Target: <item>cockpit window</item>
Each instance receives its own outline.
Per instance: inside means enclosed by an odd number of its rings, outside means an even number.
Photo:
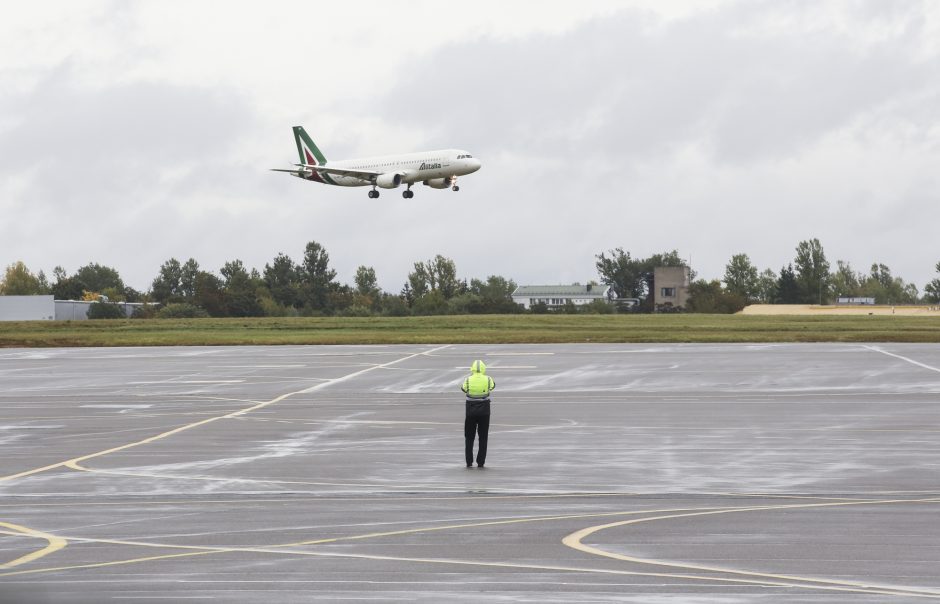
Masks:
[[[472,158],[472,155],[468,154],[464,154],[462,155],[458,155],[457,159]]]

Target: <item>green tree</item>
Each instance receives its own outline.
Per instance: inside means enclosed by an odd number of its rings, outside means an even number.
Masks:
[[[7,266],[3,279],[0,282],[0,295],[37,295],[45,293],[41,280],[36,276],[32,274],[25,264],[21,260]]]
[[[163,319],[198,318],[208,318],[208,312],[192,303],[184,302],[182,303],[171,303],[159,309],[156,313],[156,318]]]
[[[917,288],[912,284],[906,284],[901,278],[893,276],[890,268],[884,264],[876,263],[871,266],[869,275],[864,279],[860,286],[861,294],[868,297],[874,297],[877,304],[912,304],[917,302],[918,298]]]
[[[799,284],[796,279],[792,264],[790,264],[785,267],[782,267],[775,286],[775,294],[774,303],[781,304],[798,304],[801,300],[801,294]]]
[[[646,298],[646,281],[644,277],[645,269],[642,260],[632,258],[630,252],[619,247],[607,253],[602,253],[596,256],[596,268],[602,282],[614,289],[618,297],[625,298]]]
[[[747,254],[742,253],[734,255],[726,266],[724,278],[725,288],[727,292],[738,296],[748,301],[759,299],[759,278],[757,269],[751,262]]]
[[[402,292],[405,297],[415,300],[427,294],[432,288],[432,277],[427,267],[424,262],[415,262],[414,269],[408,276],[408,280],[405,284]]]
[[[769,304],[774,302],[776,295],[776,291],[777,275],[772,269],[765,269],[760,275],[758,279],[757,294],[757,299],[760,303]]]
[[[309,311],[320,312],[329,312],[329,294],[337,289],[338,285],[335,281],[336,271],[329,268],[329,255],[323,246],[315,241],[310,241],[305,248],[304,259],[299,269],[304,305]]]
[[[377,296],[380,292],[377,282],[377,278],[374,268],[361,265],[357,268],[354,280],[357,293],[363,296]]]
[[[266,263],[263,274],[263,280],[273,299],[279,304],[285,307],[302,307],[300,291],[301,287],[299,269],[288,255],[279,253],[270,265]]]
[[[224,284],[222,280],[214,274],[204,271],[198,271],[195,276],[193,288],[194,292],[192,300],[194,304],[205,310],[211,317],[224,317],[228,315],[225,299]]]
[[[940,303],[940,275],[927,284],[924,289],[925,293],[925,301],[933,304]],[[938,262],[935,267],[938,274],[940,274],[940,262]]]
[[[378,285],[375,271],[372,267],[362,266],[358,266],[354,278],[355,287],[352,292],[352,306],[359,306],[370,310],[370,314],[373,313],[381,312],[382,306],[382,292]]]
[[[158,275],[153,281],[151,287],[152,298],[157,302],[163,304],[182,301],[184,297],[181,283],[182,277],[182,266],[176,258],[171,258],[161,265]]]
[[[583,307],[584,312],[591,314],[611,314],[615,312],[614,306],[604,300],[595,299]]]
[[[699,280],[691,283],[689,290],[689,297],[686,308],[689,312],[717,314],[733,314],[746,307],[747,299],[739,294],[724,290],[721,286],[721,282],[717,280],[708,281]]]
[[[237,317],[262,316],[262,310],[261,303],[257,291],[256,280],[248,273],[241,260],[234,260],[224,264],[220,271],[222,275],[224,283],[223,289],[226,313],[230,316]]]
[[[602,283],[611,286],[619,298],[638,298],[642,300],[649,298],[652,290],[653,270],[657,267],[672,267],[685,266],[685,262],[679,255],[677,250],[656,254],[644,259],[634,259],[630,253],[618,247],[606,253],[597,254],[595,265]]]
[[[123,319],[127,318],[124,309],[118,304],[110,302],[104,302],[99,300],[88,306],[87,319]]]
[[[415,301],[433,292],[438,292],[445,301],[462,292],[466,289],[456,277],[456,267],[454,261],[438,254],[435,258],[426,262],[415,262],[413,271],[408,276],[406,287],[403,291],[404,296],[408,291]]]
[[[88,285],[74,276],[61,278],[52,286],[52,294],[56,300],[82,300],[83,292],[89,290]]]
[[[85,284],[87,290],[93,292],[102,293],[107,289],[112,289],[123,293],[125,285],[116,269],[96,263],[90,263],[79,268],[74,275],[77,279]]]
[[[829,299],[830,273],[830,265],[825,256],[824,249],[817,238],[806,241],[802,241],[796,246],[795,272],[800,294],[800,302],[808,304],[818,303],[823,304],[828,303]]]
[[[484,281],[472,278],[468,290],[468,294],[476,297],[477,305],[470,305],[470,313],[500,313],[505,314],[518,313],[522,311],[522,306],[512,301],[512,293],[516,290],[517,286],[513,280],[496,275],[491,275]]]
[[[837,297],[857,297],[861,295],[861,290],[860,275],[853,270],[850,263],[838,260],[836,269],[831,276],[830,284],[833,295]]]
[[[416,299],[412,308],[412,314],[419,316],[440,315],[447,314],[448,310],[448,302],[444,297],[440,290],[433,290]]]
[[[190,257],[180,268],[180,291],[184,300],[192,302],[196,296],[197,280],[200,273],[199,263],[194,259]]]
[[[382,294],[379,305],[379,309],[382,314],[388,316],[409,316],[411,313],[408,301],[402,296],[390,294]]]
[[[432,272],[436,277],[437,288],[445,299],[449,299],[461,291],[461,282],[457,279],[455,262],[439,254],[432,260]]]

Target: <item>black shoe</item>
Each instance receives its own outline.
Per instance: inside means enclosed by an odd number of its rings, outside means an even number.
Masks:
[[[484,469],[484,464],[482,463],[478,463],[478,468],[482,469],[483,467]]]
[[[472,467],[472,464],[466,464],[468,465],[465,467],[470,468]]]

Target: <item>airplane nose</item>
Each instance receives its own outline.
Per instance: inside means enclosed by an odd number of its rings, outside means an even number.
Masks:
[[[480,169],[482,165],[480,160],[476,158],[471,158],[470,161],[470,167],[472,172],[474,172]]]

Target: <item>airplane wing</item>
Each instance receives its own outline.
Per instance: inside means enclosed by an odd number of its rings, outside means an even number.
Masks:
[[[383,173],[381,171],[357,169],[332,167],[309,164],[293,164],[298,167],[294,169],[270,169],[273,171],[284,172],[304,177],[308,176],[314,172],[332,174],[357,178],[369,181],[373,181],[377,177]]]
[[[303,164],[301,168],[308,170],[314,170],[320,173],[325,173],[358,178],[366,180],[372,180],[383,173],[381,171],[332,167],[307,164]]]

